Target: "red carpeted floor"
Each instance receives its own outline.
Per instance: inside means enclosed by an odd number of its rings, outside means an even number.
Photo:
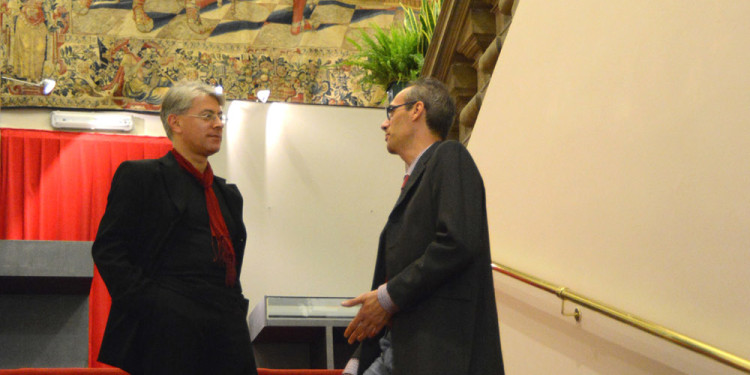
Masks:
[[[127,375],[127,373],[119,369],[99,368],[56,368],[52,369],[32,368],[25,369],[0,370],[0,375]],[[341,375],[342,370],[323,370],[313,369],[309,370],[289,369],[258,369],[258,375]]]

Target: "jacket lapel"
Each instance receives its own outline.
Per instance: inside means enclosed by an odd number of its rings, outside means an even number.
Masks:
[[[170,199],[178,211],[178,217],[182,215],[185,211],[188,203],[187,191],[188,181],[191,177],[184,173],[171,152],[159,159],[163,173],[164,181],[163,181]],[[241,206],[236,203],[241,200],[241,196],[236,186],[227,184],[225,179],[215,176],[216,184],[227,201],[227,204],[233,219],[237,223],[242,223]],[[245,227],[240,225],[241,237],[244,238],[245,234]]]
[[[436,150],[439,146],[440,142],[437,142],[430,146],[420,157],[405,186],[404,186],[391,214],[391,216],[404,201],[410,190],[416,188],[424,173],[427,163]]]
[[[225,179],[220,177],[214,176],[216,184],[225,198],[231,216],[235,223],[242,224],[237,226],[240,232],[238,238],[245,238],[246,234],[245,228],[243,223],[242,210],[241,212],[242,205],[239,203],[242,201],[242,197],[236,185],[232,184],[227,184]]]
[[[188,198],[187,197],[187,184],[183,183],[185,181],[186,175],[181,168],[174,157],[171,152],[158,160],[162,169],[163,182],[165,186],[170,199],[175,206],[178,212],[178,216],[181,216],[186,210]]]
[[[180,171],[180,167],[170,152],[158,160],[158,166],[168,197],[164,197],[172,202],[176,209],[176,214],[172,217],[168,218],[168,223],[159,223],[167,225],[157,242],[151,253],[149,262],[146,268],[146,275],[154,275],[158,268],[160,263],[161,254],[175,227],[183,216],[187,206],[187,196],[184,182],[185,174]]]

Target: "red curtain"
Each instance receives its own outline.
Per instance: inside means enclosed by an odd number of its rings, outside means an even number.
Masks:
[[[0,239],[33,240],[93,241],[101,218],[104,212],[112,177],[120,163],[126,160],[162,157],[172,146],[166,137],[152,137],[9,129],[0,129]],[[96,361],[109,309],[110,297],[95,269],[89,301],[89,367],[106,366]]]

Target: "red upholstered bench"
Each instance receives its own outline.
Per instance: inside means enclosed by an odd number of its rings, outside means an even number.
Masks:
[[[127,375],[127,373],[119,369],[101,368],[52,368],[48,369],[40,368],[30,368],[24,369],[0,370],[0,375]],[[258,369],[259,375],[341,375],[342,370],[296,369]]]
[[[90,375],[126,375],[127,373],[119,369],[99,368],[21,368],[23,369],[0,370],[0,375]]]
[[[296,370],[288,369],[258,369],[259,375],[341,375],[344,369],[334,370],[305,369],[304,370],[294,369]]]

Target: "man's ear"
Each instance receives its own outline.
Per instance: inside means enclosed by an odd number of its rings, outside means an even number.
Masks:
[[[412,120],[415,121],[419,119],[421,115],[422,116],[426,114],[424,104],[422,101],[417,101],[412,108],[411,113]]]
[[[172,114],[168,116],[167,121],[170,128],[172,132],[172,134],[177,134],[181,133],[181,129],[179,121],[176,114]]]

